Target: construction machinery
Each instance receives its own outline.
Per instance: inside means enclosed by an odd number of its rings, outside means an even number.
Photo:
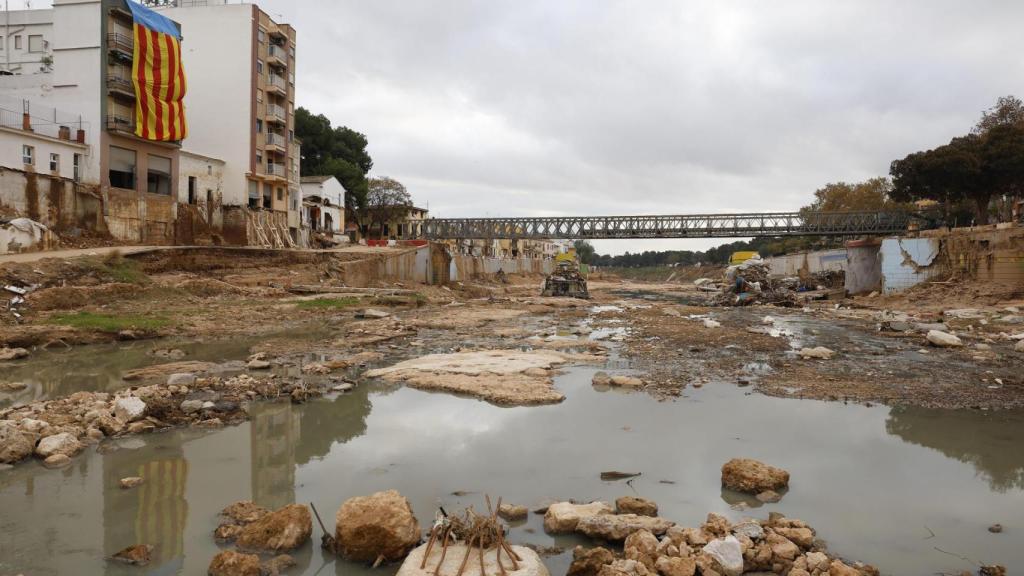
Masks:
[[[575,250],[571,250],[567,253],[559,254],[555,259],[555,269],[553,273],[546,277],[543,288],[542,296],[571,297],[589,299],[589,294],[584,270],[578,260]]]

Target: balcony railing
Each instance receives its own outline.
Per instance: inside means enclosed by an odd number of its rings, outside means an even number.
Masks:
[[[268,102],[265,109],[267,118],[270,120],[278,120],[282,122],[286,121],[286,113],[284,108],[279,105]]]
[[[135,96],[135,89],[134,84],[130,76],[130,70],[126,67],[116,67],[108,69],[107,80],[107,86],[109,90],[122,94],[131,96]]]
[[[283,164],[275,163],[267,163],[266,168],[266,175],[271,176],[275,176],[285,178],[286,174],[285,166]]]
[[[287,84],[286,80],[282,77],[273,73],[268,74],[266,83],[268,88],[277,88],[284,92],[288,91],[287,90]]]
[[[121,33],[107,33],[107,45],[109,50],[123,54],[130,58],[133,56],[134,50],[134,41],[132,37]]]
[[[274,44],[270,44],[268,48],[268,57],[277,60],[282,66],[286,66],[288,61],[287,51],[283,48]]]
[[[130,117],[115,115],[107,115],[105,125],[108,130],[115,131],[134,133],[135,127],[135,123],[134,118]]]
[[[286,148],[286,138],[282,135],[271,132],[265,134],[264,143],[268,146],[276,146],[282,149]]]

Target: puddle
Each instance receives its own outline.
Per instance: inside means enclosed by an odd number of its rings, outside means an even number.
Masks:
[[[1024,503],[1024,414],[853,406],[752,395],[730,384],[710,384],[675,402],[661,402],[642,394],[599,393],[589,385],[595,368],[572,368],[556,382],[568,398],[561,405],[504,409],[482,402],[384,384],[364,384],[348,395],[301,405],[265,404],[255,407],[252,422],[215,432],[179,431],[134,438],[118,451],[102,455],[91,450],[64,470],[46,470],[34,462],[0,474],[0,573],[53,574],[202,574],[218,549],[212,539],[217,510],[236,500],[252,498],[263,506],[315,502],[324,519],[331,519],[344,498],[395,487],[410,499],[423,527],[439,503],[451,510],[471,503],[480,509],[484,492],[533,508],[545,498],[607,499],[633,493],[656,500],[665,517],[696,527],[710,511],[736,518],[779,511],[812,523],[837,554],[873,563],[893,574],[953,573],[973,566],[936,548],[975,560],[1015,567],[1024,564],[1024,551],[1014,536],[989,534],[985,528],[998,521],[1014,532]],[[721,492],[719,472],[721,464],[735,456],[755,457],[790,470],[793,484],[781,502],[740,513],[729,508],[736,495]],[[511,541],[566,546],[566,553],[544,560],[553,575],[566,573],[577,537],[545,535],[541,517],[534,515],[511,529]],[[315,541],[294,555],[300,564],[288,574],[371,574],[370,569],[324,556]],[[106,564],[101,558],[136,542],[156,545],[155,561],[145,569]],[[600,481],[600,471],[613,469],[643,472],[630,484]],[[127,492],[117,487],[119,477],[145,476],[144,486]],[[394,574],[394,566],[374,570],[372,574]]]
[[[177,361],[202,361],[219,363],[246,359],[251,347],[265,340],[284,338],[294,341],[310,341],[324,337],[327,332],[322,328],[306,326],[298,328],[253,336],[196,340],[163,339],[87,345],[67,349],[56,347],[35,352],[29,358],[4,366],[2,376],[4,382],[24,382],[28,387],[24,390],[12,393],[0,393],[0,409],[18,403],[26,403],[42,399],[66,396],[79,391],[114,391],[134,384],[121,379],[128,370]],[[153,356],[153,350],[179,349],[185,352],[185,356],[178,358]]]

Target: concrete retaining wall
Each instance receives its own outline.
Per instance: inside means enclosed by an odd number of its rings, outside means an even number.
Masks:
[[[937,277],[942,271],[938,263],[940,251],[940,241],[936,238],[888,238],[882,241],[879,253],[880,266],[883,292],[887,294],[904,290],[920,283]]]
[[[495,258],[457,254],[452,257],[449,275],[451,281],[467,281],[479,276],[496,274],[500,271],[506,274],[534,274],[543,275],[550,274],[554,268],[554,263],[553,259],[529,258]]]
[[[847,267],[847,251],[843,249],[803,252],[765,259],[769,267],[769,275],[776,278],[798,276],[801,270],[811,274],[828,270],[846,271]]]
[[[847,264],[844,286],[848,294],[858,294],[881,290],[882,285],[881,268],[879,255],[880,249],[880,244],[874,243],[847,247]]]

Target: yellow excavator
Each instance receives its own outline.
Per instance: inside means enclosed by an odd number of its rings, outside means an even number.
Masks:
[[[585,273],[585,267],[580,264],[575,250],[571,248],[568,252],[560,254],[555,257],[555,271],[546,277],[541,296],[570,297],[589,299],[589,295]]]

